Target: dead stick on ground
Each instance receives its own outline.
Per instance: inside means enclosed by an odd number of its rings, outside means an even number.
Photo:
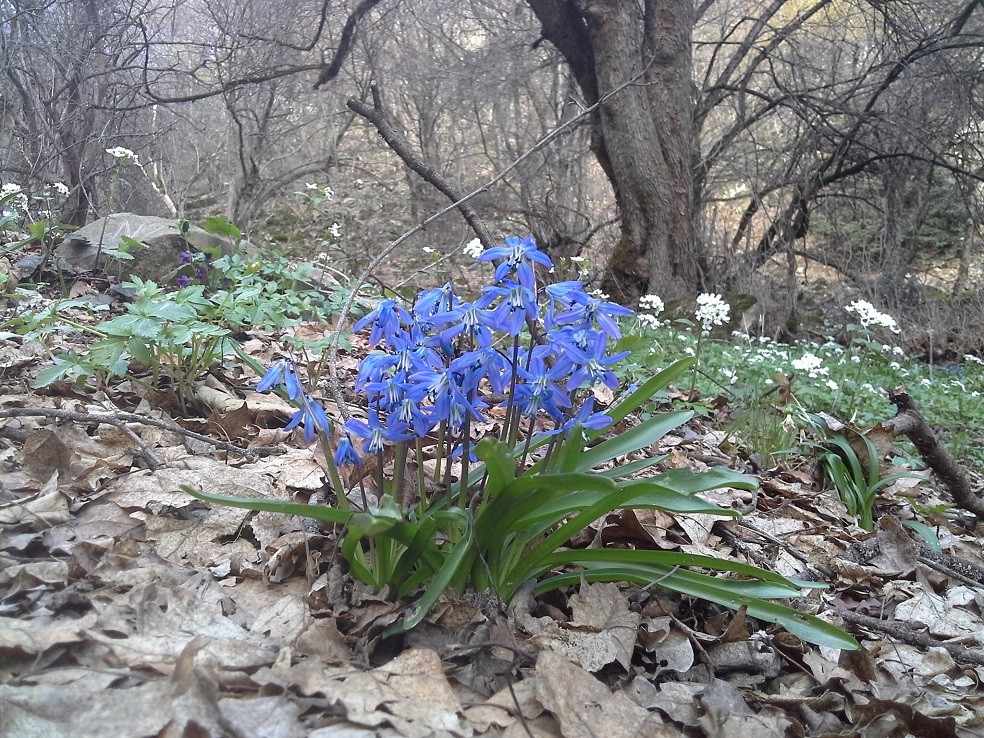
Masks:
[[[143,441],[130,429],[126,427],[126,423],[136,423],[159,428],[209,444],[221,450],[234,453],[252,461],[261,452],[280,452],[277,448],[261,448],[247,449],[185,429],[179,425],[131,413],[87,413],[55,408],[15,408],[0,411],[0,418],[21,417],[44,417],[81,423],[99,423],[117,427],[137,443],[140,450],[140,454],[153,469],[161,468],[166,466]]]
[[[979,665],[984,665],[984,650],[968,648],[958,644],[948,643],[938,640],[909,622],[896,620],[888,621],[875,618],[850,611],[841,610],[837,613],[843,620],[867,629],[887,634],[906,643],[923,648],[943,647],[955,661]]]
[[[941,444],[936,435],[917,409],[907,391],[900,386],[888,391],[889,400],[899,408],[896,417],[884,424],[893,428],[896,432],[907,436],[936,475],[949,489],[956,504],[980,518],[984,520],[984,498],[973,490],[969,475],[952,454]]]

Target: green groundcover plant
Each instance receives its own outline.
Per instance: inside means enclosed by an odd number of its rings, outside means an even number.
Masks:
[[[818,584],[794,581],[748,564],[678,552],[604,548],[573,548],[568,543],[595,521],[616,509],[652,509],[733,517],[738,514],[706,502],[697,493],[721,487],[754,488],[754,478],[723,468],[697,474],[687,469],[653,472],[661,456],[622,461],[648,448],[693,417],[690,410],[660,413],[616,434],[606,433],[691,368],[693,358],[679,359],[628,391],[605,411],[595,410],[593,387],[619,388],[612,366],[627,353],[607,353],[621,335],[618,319],[632,311],[585,292],[580,281],[544,283],[539,275],[553,266],[531,239],[507,238],[505,244],[480,253],[480,262],[496,262],[494,279],[473,302],[461,301],[450,285],[422,292],[409,310],[387,298],[355,325],[356,332],[368,328],[373,349],[361,362],[355,388],[366,397],[366,419],[349,419],[337,436],[322,406],[305,391],[292,361],[281,359],[262,377],[257,389],[282,391],[298,408],[288,427],[303,427],[305,440],[324,443],[338,505],[331,507],[220,496],[185,487],[185,491],[202,500],[249,509],[295,514],[343,525],[341,553],[356,579],[404,598],[419,593],[414,610],[388,632],[402,632],[418,624],[446,589],[489,591],[507,603],[530,581],[538,594],[583,580],[635,582],[702,598],[782,626],[807,641],[840,648],[857,648],[855,640],[829,623],[769,600],[793,597]],[[338,468],[361,466],[366,456],[374,456],[375,491],[344,490]],[[384,476],[387,447],[392,447],[392,472]],[[491,409],[498,408],[499,422],[490,422]],[[425,470],[425,447],[434,467]]]

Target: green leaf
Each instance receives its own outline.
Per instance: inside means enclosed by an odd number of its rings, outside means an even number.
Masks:
[[[614,468],[594,472],[600,476],[605,476],[612,479],[618,479],[638,474],[665,460],[668,455],[662,455],[649,458],[639,459],[635,461],[613,467]]]
[[[844,631],[814,616],[803,613],[788,607],[736,592],[726,586],[722,587],[718,583],[725,580],[704,575],[684,576],[682,570],[664,569],[645,570],[632,567],[613,565],[585,571],[580,571],[554,577],[540,584],[535,590],[538,595],[561,586],[576,584],[583,579],[590,582],[599,581],[628,581],[643,585],[651,584],[719,604],[736,610],[745,605],[749,616],[780,625],[789,632],[806,641],[817,645],[848,650],[856,650],[860,647],[856,640]]]
[[[180,489],[186,493],[200,500],[232,507],[260,511],[275,512],[302,516],[334,523],[346,524],[351,516],[350,512],[340,510],[319,505],[307,505],[285,501],[255,498],[243,498],[219,495],[204,492],[193,488],[188,485],[180,485]]]
[[[211,234],[232,239],[238,241],[242,236],[241,230],[233,224],[221,217],[210,217],[203,220],[202,228],[207,232]]]
[[[612,420],[614,424],[619,422],[647,402],[657,392],[665,388],[681,376],[688,369],[696,363],[696,358],[688,357],[675,362],[646,381],[636,390],[613,407],[608,409],[606,413]],[[602,430],[590,433],[589,437],[592,441],[606,431]]]
[[[576,471],[587,471],[615,458],[629,454],[654,444],[669,432],[687,422],[693,415],[693,411],[683,410],[657,415],[630,429],[587,450],[579,456]],[[565,443],[580,443],[580,439],[570,438]]]
[[[936,533],[931,527],[921,522],[913,520],[902,520],[902,524],[910,528],[920,535],[925,540],[928,547],[935,552],[942,552],[943,548],[941,542]]]
[[[474,533],[469,517],[463,510],[457,512],[446,511],[457,516],[464,527],[464,535],[454,546],[453,551],[448,555],[440,569],[436,572],[430,584],[415,605],[414,611],[402,621],[392,626],[384,632],[384,637],[405,632],[419,624],[455,578],[459,578],[461,573],[470,568],[475,551],[472,545]]]
[[[55,382],[71,377],[88,376],[94,371],[85,358],[73,352],[54,357],[54,365],[41,370],[36,377],[33,385],[36,389],[46,387]]]
[[[688,468],[682,468],[665,471],[652,480],[662,486],[667,487],[683,494],[690,495],[722,487],[733,487],[739,489],[752,491],[758,487],[758,481],[755,477],[741,473],[726,467],[713,467],[705,471],[697,473]]]

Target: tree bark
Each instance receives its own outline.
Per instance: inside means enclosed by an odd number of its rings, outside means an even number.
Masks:
[[[649,291],[670,299],[693,296],[702,286],[701,252],[696,238],[693,163],[696,147],[693,124],[694,92],[692,77],[693,0],[647,0],[642,4],[621,0],[527,0],[542,25],[542,37],[552,42],[568,63],[588,103],[643,72],[639,81],[602,105],[593,122],[592,149],[613,186],[621,220],[621,237],[613,252],[603,287],[617,301],[631,303]]]

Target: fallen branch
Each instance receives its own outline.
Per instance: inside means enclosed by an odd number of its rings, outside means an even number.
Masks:
[[[919,452],[926,463],[949,490],[956,504],[975,515],[980,519],[984,519],[984,497],[973,490],[969,475],[952,454],[941,444],[933,430],[916,408],[912,399],[904,388],[896,387],[888,392],[889,400],[899,408],[896,417],[882,424],[908,437]]]
[[[142,457],[153,470],[166,466],[131,428],[127,427],[126,423],[137,423],[162,429],[209,444],[221,450],[234,453],[251,461],[256,459],[261,452],[276,453],[281,449],[265,447],[247,449],[183,428],[176,424],[127,412],[111,413],[88,413],[56,408],[15,408],[0,411],[0,418],[25,417],[44,417],[81,423],[95,423],[109,425],[119,429],[130,437],[138,446],[139,450],[136,455]]]
[[[922,648],[944,648],[954,660],[963,663],[984,666],[984,650],[978,649],[970,649],[961,645],[938,640],[926,632],[923,628],[907,621],[893,620],[887,621],[845,610],[838,610],[838,615],[845,621],[869,630],[876,631],[887,634],[900,641]]]

